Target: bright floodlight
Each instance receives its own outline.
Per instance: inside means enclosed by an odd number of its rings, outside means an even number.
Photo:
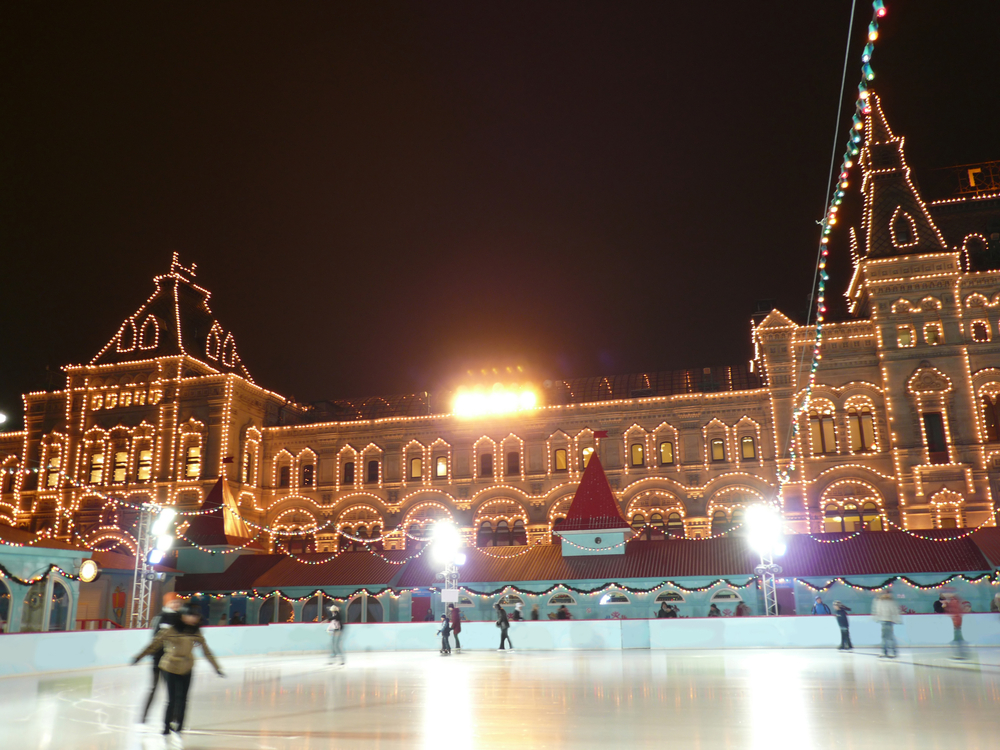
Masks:
[[[488,393],[480,389],[475,389],[470,391],[460,388],[456,395],[453,405],[453,410],[456,415],[463,417],[474,417],[495,414],[504,414],[537,408],[538,396],[530,387],[520,386],[505,387],[498,383]]]
[[[157,518],[152,527],[152,532],[154,536],[160,536],[165,534],[169,531],[170,524],[173,522],[177,515],[176,511],[172,508],[164,508],[160,510]]]
[[[1,412],[0,413],[0,424],[3,424],[7,419],[7,415]]]
[[[454,558],[454,564],[458,566],[464,565],[467,559],[466,554],[462,553],[457,553]]]
[[[440,520],[434,526],[432,532],[432,554],[435,560],[442,564],[450,564],[454,562],[461,546],[461,536],[455,524],[449,520]]]
[[[167,534],[157,537],[156,549],[163,551],[168,551],[173,545],[175,539],[172,535]]]
[[[786,548],[783,542],[781,515],[775,506],[761,503],[750,506],[746,511],[745,518],[750,546],[759,553],[767,555],[782,554]]]

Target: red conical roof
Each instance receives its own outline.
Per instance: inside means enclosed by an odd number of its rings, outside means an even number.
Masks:
[[[209,513],[192,517],[190,524],[185,534],[188,539],[200,545],[223,545],[236,546],[244,544],[254,537],[240,516],[237,505],[225,477],[221,477],[209,493],[199,510],[206,511],[218,509],[216,513]]]
[[[622,515],[601,463],[596,455],[592,454],[574,497],[564,522],[559,525],[558,532],[621,529],[627,529],[631,527]]]

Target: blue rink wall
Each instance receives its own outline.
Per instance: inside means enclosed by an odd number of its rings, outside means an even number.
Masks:
[[[513,622],[509,636],[517,650],[580,650],[833,647],[839,644],[839,630],[832,616],[787,616],[770,618],[710,618],[666,620],[596,620]],[[150,633],[142,630],[60,632],[0,635],[0,675],[123,666],[149,642]],[[330,647],[325,624],[276,624],[263,626],[209,627],[204,631],[211,648],[218,656],[277,655],[324,652]],[[346,628],[343,643],[350,659],[350,652],[436,650],[440,647],[436,622],[353,624]],[[895,630],[900,646],[947,646],[952,640],[952,619],[943,615],[907,615]],[[1000,646],[1000,615],[993,613],[965,615],[963,630],[965,638],[972,646]],[[460,636],[464,650],[492,650],[498,646],[499,632],[492,622],[465,623]],[[880,626],[869,616],[851,617],[851,632],[855,647],[875,647],[880,642]]]

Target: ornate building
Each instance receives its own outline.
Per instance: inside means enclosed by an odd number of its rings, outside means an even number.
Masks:
[[[599,454],[626,518],[646,535],[707,536],[736,528],[748,503],[779,497],[790,530],[805,532],[972,527],[995,522],[993,480],[1000,472],[1000,275],[1000,191],[987,180],[997,165],[970,167],[959,195],[929,202],[921,197],[904,156],[903,139],[892,132],[874,95],[860,161],[863,219],[850,233],[854,271],[847,293],[851,319],[824,325],[822,360],[809,408],[795,439],[800,460],[790,482],[779,487],[779,470],[789,465],[792,412],[804,397],[815,327],[800,325],[777,310],[756,316],[751,330],[755,355],[750,365],[546,383],[524,402],[509,385],[504,413],[464,416],[425,394],[303,406],[255,384],[239,357],[234,338],[208,309],[209,294],[175,257],[169,272],[155,279],[155,291],[87,365],[67,366],[64,389],[24,395],[24,431],[0,434],[0,522],[103,549],[135,549],[133,506],[146,500],[197,509],[220,475],[228,476],[239,512],[250,527],[313,534],[262,536],[261,543],[293,552],[331,550],[374,537],[386,548],[412,547],[428,522],[447,515],[479,546],[520,544],[547,537],[563,516],[590,455]]]

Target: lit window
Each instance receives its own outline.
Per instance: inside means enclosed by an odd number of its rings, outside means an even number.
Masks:
[[[493,453],[485,453],[480,455],[479,466],[479,478],[489,478],[493,477]]]
[[[862,518],[864,526],[867,530],[874,531],[878,531],[882,530],[882,521],[878,506],[873,502],[865,502],[862,509]]]
[[[844,518],[844,530],[849,533],[853,533],[859,530],[862,521],[860,512],[856,504],[852,503],[847,503],[844,507],[843,520]]]
[[[139,451],[138,466],[138,481],[149,481],[152,476],[152,461],[153,453],[151,449],[143,449]]]
[[[116,451],[114,455],[114,482],[119,483],[125,482],[127,474],[128,459],[128,455],[127,451]]]
[[[244,483],[250,483],[252,480],[252,455],[249,449],[244,450],[241,473],[241,481]],[[140,470],[140,479],[142,479],[141,474],[141,467]],[[141,456],[140,458],[140,465],[141,463]]]
[[[849,408],[847,416],[852,452],[863,452],[872,450],[875,442],[875,436],[873,418],[871,409],[867,406]]]
[[[91,484],[100,484],[102,480],[104,461],[104,457],[103,453],[91,453],[90,468],[90,475],[89,479]]]
[[[58,483],[61,464],[61,456],[54,456],[49,461],[46,482],[46,487],[56,487]]]
[[[667,532],[672,536],[677,537],[681,537],[685,536],[683,520],[679,513],[674,512],[669,514],[667,518]]]
[[[810,425],[813,453],[818,455],[825,454],[833,454],[837,452],[836,446],[835,431],[833,415],[829,413],[812,413],[810,417]]]
[[[379,460],[370,460],[367,462],[366,477],[366,482],[371,483],[377,483],[379,479]]]
[[[937,323],[927,323],[924,327],[924,340],[929,345],[937,345],[943,343],[943,337],[941,325]]]
[[[480,525],[477,534],[477,547],[489,547],[495,544],[492,524],[488,521],[483,521]]]
[[[286,465],[279,468],[279,487],[290,487],[290,467]],[[346,473],[346,465],[345,467],[345,475]],[[352,475],[353,473],[353,465],[352,467]]]
[[[643,467],[645,464],[644,447],[642,443],[633,443],[630,447],[630,462],[632,467]]]
[[[314,483],[314,464],[305,464],[302,469],[302,487],[312,487]]]
[[[713,439],[711,442],[711,457],[712,461],[724,461],[726,460],[724,439]]]
[[[508,452],[506,456],[506,476],[516,476],[520,474],[520,456],[519,452],[514,451],[512,452]]]
[[[201,473],[201,447],[197,445],[188,446],[186,457],[185,466],[185,478],[199,478]]]
[[[907,325],[897,326],[897,343],[900,348],[908,348],[914,346],[914,331],[912,326]]]
[[[591,458],[594,453],[594,447],[589,446],[582,449],[582,465],[584,469],[587,467]]]
[[[436,459],[435,466],[435,478],[446,478],[448,473],[448,462],[446,456],[441,456]]]
[[[730,526],[728,517],[725,511],[720,508],[713,513],[711,525],[711,532],[713,536],[730,530],[731,526]]]
[[[674,462],[674,451],[672,442],[661,442],[659,445],[659,451],[660,465],[672,465]]]
[[[567,460],[567,451],[564,449],[558,449],[554,451],[554,470],[557,472],[566,472],[568,467]]]
[[[756,459],[756,448],[754,438],[751,436],[745,436],[741,438],[741,455],[743,459]]]
[[[943,417],[942,412],[925,412],[923,416],[925,439],[931,464],[943,464],[949,462]]]
[[[985,321],[973,321],[971,325],[971,330],[972,340],[975,342],[988,342],[990,339],[990,329],[989,324]]]
[[[613,592],[602,596],[599,601],[599,604],[603,605],[614,604],[626,604],[630,603],[629,598],[624,594],[617,592]]]
[[[410,460],[409,479],[421,479],[423,475],[422,466],[422,457],[415,457]]]
[[[983,394],[981,403],[983,410],[983,414],[987,435],[987,440],[990,442],[1000,441],[1000,396],[997,394]]]
[[[631,523],[631,527],[633,531],[638,531],[645,526],[645,518],[641,514],[637,513],[633,515]]]

